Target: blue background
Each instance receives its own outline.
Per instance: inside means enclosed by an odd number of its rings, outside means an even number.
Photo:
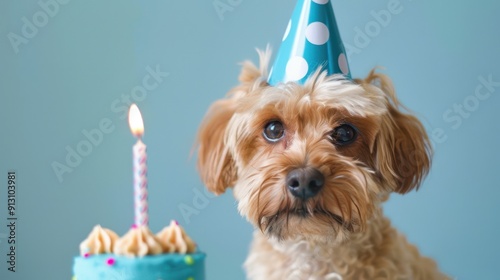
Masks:
[[[238,62],[248,59],[258,60],[254,47],[264,48],[268,42],[277,50],[294,5],[293,1],[260,0],[220,1],[233,3],[231,10],[218,14],[212,1],[121,1],[73,0],[59,7],[59,11],[15,50],[8,37],[11,32],[22,36],[23,16],[30,21],[43,10],[35,1],[0,1],[0,279],[71,279],[72,256],[78,254],[78,245],[98,222],[122,235],[133,222],[131,147],[136,142],[116,106],[125,104],[121,97],[131,97],[132,88],[141,85],[149,66],[170,74],[154,88],[135,101],[142,111],[145,122],[145,142],[148,146],[149,180],[151,228],[156,232],[176,218],[208,254],[207,279],[244,279],[242,264],[247,254],[252,228],[238,213],[231,192],[217,198],[206,197],[195,167],[195,158],[189,159],[198,126],[210,104],[237,84]],[[357,30],[372,26],[368,43],[358,44],[360,51],[349,56],[353,77],[364,77],[373,66],[385,66],[384,72],[391,76],[402,101],[418,114],[430,132],[441,129],[441,137],[432,137],[436,152],[431,173],[419,191],[404,196],[394,195],[384,209],[401,231],[427,255],[434,257],[445,272],[459,279],[498,279],[500,221],[499,157],[500,129],[499,125],[500,87],[496,86],[490,96],[477,104],[470,103],[468,115],[461,117],[453,111],[453,105],[471,101],[482,76],[500,82],[500,66],[499,2],[493,0],[471,1],[420,1],[400,0],[401,13],[392,15],[390,22],[377,29],[372,11],[386,10],[389,1],[333,1],[344,43],[356,46]],[[104,118],[109,118],[114,127],[71,172],[63,174],[61,183],[52,167],[54,161],[66,165],[67,145],[73,149],[86,138],[81,131],[96,129]],[[17,273],[7,272],[6,179],[8,170],[17,170]],[[189,206],[196,211],[186,219],[179,211]],[[453,121],[443,118],[447,110],[452,110]]]

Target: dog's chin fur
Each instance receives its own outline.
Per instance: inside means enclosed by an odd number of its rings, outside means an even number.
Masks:
[[[270,87],[266,81],[270,51],[260,52],[260,70],[249,62],[244,62],[239,85],[230,92],[228,97],[213,104],[200,128],[198,164],[203,181],[212,192],[220,195],[229,187],[233,187],[239,210],[257,229],[251,253],[245,265],[249,279],[333,279],[339,275],[344,279],[447,279],[438,270],[433,261],[419,255],[417,250],[392,228],[382,213],[381,204],[393,192],[404,194],[419,186],[429,169],[432,151],[425,131],[418,119],[402,110],[388,77],[373,71],[363,80],[348,81],[339,75],[328,76],[318,70],[303,86],[292,82]],[[299,199],[290,194],[285,183],[287,174],[295,168],[311,167],[317,169],[325,178],[323,187],[317,195],[307,200]],[[347,145],[334,144],[330,138],[332,130],[343,124],[350,124],[357,129],[357,140]],[[272,144],[262,136],[266,123],[277,119],[284,124],[285,132],[283,138]]]

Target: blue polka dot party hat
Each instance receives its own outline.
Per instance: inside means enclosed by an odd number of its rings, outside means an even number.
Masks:
[[[314,73],[319,67],[327,71],[327,75],[336,74],[343,74],[347,79],[351,79],[350,72],[344,47],[339,32],[333,10],[330,0],[298,0],[295,8],[284,35],[282,43],[273,66],[271,69],[268,81],[270,85],[275,85],[292,81],[302,85],[306,81],[310,74]]]

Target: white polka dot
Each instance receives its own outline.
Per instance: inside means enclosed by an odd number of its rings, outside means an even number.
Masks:
[[[299,56],[295,56],[290,59],[287,64],[286,69],[287,80],[296,81],[297,81],[305,77],[308,71],[309,66],[307,62],[304,58]]]
[[[329,37],[329,30],[327,26],[324,23],[320,22],[314,22],[310,24],[309,24],[307,28],[306,29],[306,36],[307,40],[313,44],[318,45],[322,45],[326,43],[328,41]]]
[[[292,21],[293,20],[290,20],[287,27],[284,35],[282,41],[285,41],[288,36],[290,32]]]
[[[326,4],[330,1],[328,0],[311,0],[314,2],[318,4]]]
[[[349,70],[346,57],[344,53],[341,53],[338,58],[338,64],[340,68],[340,69],[344,75],[347,75],[349,72]]]

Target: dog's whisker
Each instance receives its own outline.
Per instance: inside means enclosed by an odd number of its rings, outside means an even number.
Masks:
[[[341,214],[342,217],[345,217],[345,215],[343,211],[344,211],[342,207],[340,206],[342,205],[339,200],[338,196],[335,195],[334,198],[337,203],[337,204],[339,207]]]

